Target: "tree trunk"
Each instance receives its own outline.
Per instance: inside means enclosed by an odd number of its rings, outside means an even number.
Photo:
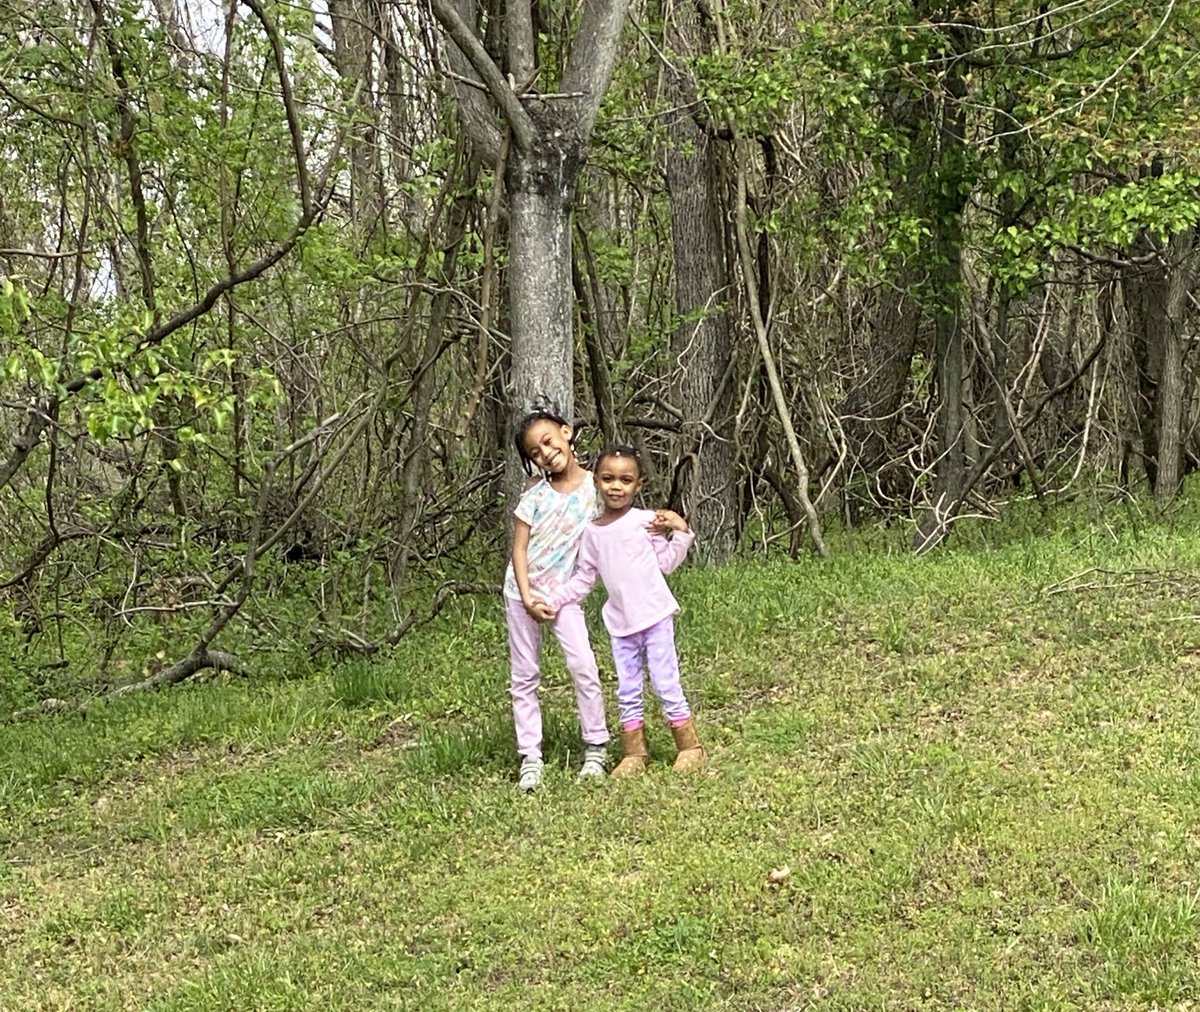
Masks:
[[[665,151],[665,172],[671,207],[675,309],[680,323],[672,336],[672,349],[678,364],[675,385],[676,405],[682,414],[682,436],[676,447],[671,505],[688,515],[702,534],[702,556],[711,562],[727,561],[737,545],[738,507],[733,436],[733,379],[729,303],[733,295],[727,253],[731,245],[724,228],[725,186],[722,167],[723,143],[708,135],[687,112],[677,110],[667,124],[669,142]],[[696,6],[687,2],[676,9],[667,32],[668,43],[677,54],[695,54],[700,27]],[[667,71],[667,99],[672,107],[683,111],[693,103],[693,91],[670,66]]]
[[[1156,409],[1158,420],[1158,468],[1154,494],[1160,502],[1169,501],[1177,494],[1182,476],[1184,400],[1182,329],[1185,321],[1187,298],[1191,289],[1191,256],[1193,229],[1189,228],[1171,237],[1167,248],[1164,267],[1167,277],[1165,308],[1162,333],[1161,372]]]
[[[353,111],[361,119],[356,124],[349,147],[350,165],[350,209],[352,219],[363,238],[369,236],[377,225],[382,205],[381,181],[379,171],[379,157],[376,145],[377,119],[373,95],[374,86],[373,29],[378,25],[378,8],[369,0],[329,0],[329,9],[337,70],[348,95],[357,94],[357,108]]]
[[[568,420],[574,413],[573,361],[573,318],[570,217],[581,160],[579,149],[567,133],[546,128],[534,149],[510,154],[506,184],[510,200],[509,263],[509,293],[513,364],[511,405],[514,422],[540,401],[549,401]]]
[[[1167,289],[1167,271],[1161,262],[1131,264],[1122,271],[1122,279],[1126,316],[1135,374],[1130,378],[1134,403],[1132,443],[1148,485],[1155,491],[1159,486],[1159,407],[1162,402],[1160,390],[1163,368],[1163,357],[1168,327],[1166,315]],[[1149,237],[1143,234],[1134,248],[1140,259],[1153,254],[1154,247]]]
[[[551,401],[568,420],[574,409],[574,351],[570,217],[586,146],[614,66],[629,0],[584,0],[559,86],[562,91],[552,101],[531,90],[538,75],[531,6],[528,0],[510,0],[505,9],[510,77],[506,77],[486,50],[477,30],[464,16],[467,6],[459,0],[431,0],[431,10],[452,42],[450,59],[460,78],[477,77],[480,87],[456,86],[460,117],[482,162],[495,165],[502,146],[495,118],[482,102],[483,92],[495,102],[512,139],[505,176],[509,207],[509,312],[512,338],[509,413],[514,422],[537,400]],[[519,487],[520,472],[515,453],[509,453],[507,492],[513,497]]]
[[[945,54],[947,65],[942,79],[941,114],[937,164],[931,181],[937,188],[932,197],[934,323],[935,327],[936,437],[936,459],[932,501],[918,525],[913,546],[918,553],[937,546],[945,537],[957,511],[966,480],[966,460],[964,450],[965,417],[963,396],[964,356],[961,313],[962,259],[962,214],[971,182],[965,177],[965,70],[956,55],[964,50],[961,28],[950,32]]]

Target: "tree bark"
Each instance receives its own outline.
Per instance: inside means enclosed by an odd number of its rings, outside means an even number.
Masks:
[[[843,429],[852,479],[848,482],[847,503],[852,519],[878,505],[870,490],[882,484],[885,494],[906,495],[912,480],[907,474],[897,479],[893,488],[888,480],[888,460],[901,455],[890,451],[899,413],[909,382],[922,316],[921,305],[913,293],[918,282],[913,253],[907,253],[895,264],[894,275],[881,283],[871,312],[865,359],[842,406]],[[911,84],[897,72],[887,77],[881,112],[885,126],[902,142],[900,160],[886,154],[881,156],[885,170],[897,169],[895,205],[924,214],[922,184],[928,172],[932,146],[923,141],[929,125],[928,96],[914,92]]]
[[[1178,493],[1182,476],[1184,403],[1183,348],[1182,334],[1186,313],[1187,300],[1191,290],[1191,256],[1194,230],[1189,228],[1171,237],[1167,246],[1164,267],[1167,277],[1165,308],[1162,333],[1161,372],[1156,409],[1158,418],[1157,473],[1155,496],[1161,502],[1168,502]]]
[[[539,127],[539,141],[532,150],[515,150],[510,155],[506,180],[510,203],[509,262],[509,294],[513,365],[511,380],[511,403],[514,420],[528,412],[535,402],[550,402],[566,419],[574,417],[573,352],[573,318],[570,217],[582,155],[579,142],[572,136],[569,123],[555,124],[557,117],[547,111]]]
[[[1121,278],[1134,371],[1129,378],[1133,403],[1133,426],[1129,441],[1133,446],[1149,488],[1157,491],[1159,484],[1159,407],[1162,402],[1160,389],[1163,373],[1163,357],[1168,327],[1166,312],[1168,278],[1165,266],[1161,262],[1133,263],[1123,269]],[[1137,254],[1153,253],[1153,246],[1149,237],[1142,234],[1136,245]]]
[[[668,121],[664,166],[671,207],[675,310],[679,323],[670,341],[677,364],[674,399],[682,415],[682,436],[676,441],[672,506],[688,515],[702,536],[700,553],[709,562],[724,562],[737,547],[738,513],[733,426],[732,344],[729,306],[733,296],[728,255],[731,243],[724,227],[726,192],[722,162],[724,143],[709,135],[686,110],[695,100],[694,90],[673,65],[666,68],[666,98],[677,111]],[[699,13],[695,1],[676,6],[667,26],[667,42],[676,55],[693,55],[701,49]]]
[[[460,117],[482,161],[494,165],[500,149],[500,128],[480,107],[480,88],[495,101],[512,141],[505,176],[509,207],[509,313],[511,328],[510,418],[514,424],[537,401],[551,403],[569,420],[574,412],[574,351],[570,217],[586,146],[614,66],[629,0],[585,0],[557,94],[552,100],[532,91],[536,71],[530,68],[536,52],[528,0],[509,0],[507,51],[517,65],[506,79],[465,17],[459,0],[430,0],[434,16],[453,41],[450,57],[462,76],[476,74],[481,88],[457,86]],[[520,486],[521,474],[514,452],[509,455],[507,490],[511,497]],[[520,81],[515,71],[530,71]]]
[[[965,50],[962,28],[949,30],[944,54],[945,69],[941,77],[941,115],[939,128],[938,159],[930,182],[937,188],[931,197],[934,266],[932,270],[935,341],[936,425],[936,454],[932,500],[918,524],[914,539],[914,549],[921,553],[943,542],[958,508],[966,482],[966,458],[964,450],[965,419],[963,394],[964,354],[961,312],[962,260],[962,214],[971,182],[966,176],[965,128],[966,123],[964,67],[958,54]]]

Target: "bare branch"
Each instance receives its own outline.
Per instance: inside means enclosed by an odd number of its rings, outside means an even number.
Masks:
[[[527,151],[532,148],[536,130],[531,117],[518,100],[513,90],[476,35],[449,0],[430,0],[431,9],[435,17],[481,78],[488,91],[498,104],[512,131],[514,140],[521,150]]]
[[[287,70],[286,59],[282,41],[274,24],[268,17],[258,0],[241,0],[257,17],[270,41],[281,90],[281,96],[288,124],[296,166],[297,180],[300,192],[301,206],[306,215],[310,212],[312,202],[304,140]]]

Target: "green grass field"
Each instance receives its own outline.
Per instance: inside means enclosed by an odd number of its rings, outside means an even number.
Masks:
[[[548,782],[533,798],[516,794],[501,605],[466,600],[384,657],[292,679],[214,681],[0,728],[0,1009],[424,1010],[1189,1009],[1200,992],[1200,623],[1200,520],[1182,513],[1153,524],[1117,509],[1119,521],[1042,523],[1040,533],[964,532],[950,549],[923,559],[859,542],[827,561],[759,562],[676,574],[683,675],[712,757],[707,772],[686,780],[671,775],[669,734],[653,726],[654,771],[639,780],[580,786],[571,692],[555,645],[547,648]]]

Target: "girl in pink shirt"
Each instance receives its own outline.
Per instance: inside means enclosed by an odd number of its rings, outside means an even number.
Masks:
[[[618,681],[618,702],[624,758],[611,775],[626,776],[645,770],[649,756],[644,733],[643,687],[646,670],[671,727],[678,753],[673,769],[687,773],[702,766],[706,756],[696,731],[681,683],[673,630],[673,617],[680,610],[663,577],[680,565],[695,537],[685,520],[673,511],[635,509],[632,504],[643,480],[638,452],[629,446],[606,449],[597,460],[593,477],[602,502],[602,514],[582,531],[573,577],[545,598],[554,611],[583,600],[599,578],[609,595],[601,613],[610,636]]]

